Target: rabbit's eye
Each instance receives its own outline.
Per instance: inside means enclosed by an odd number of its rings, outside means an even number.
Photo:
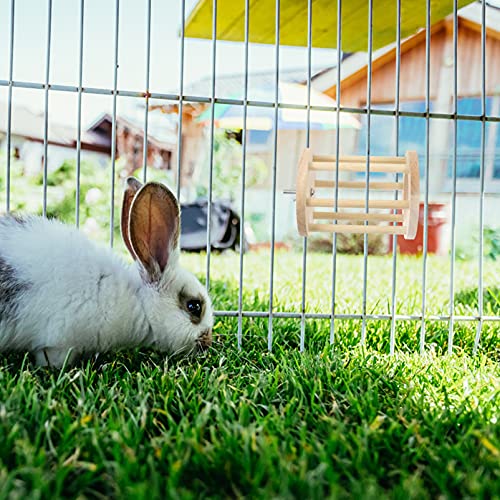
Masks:
[[[202,311],[202,304],[200,300],[196,299],[192,299],[187,302],[187,309],[189,313],[198,318],[200,318]]]

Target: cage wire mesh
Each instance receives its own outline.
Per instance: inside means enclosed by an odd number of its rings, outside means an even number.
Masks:
[[[53,0],[46,0],[44,81],[29,81],[15,78],[16,52],[16,31],[23,27],[15,22],[19,1],[5,1],[4,11],[8,13],[8,42],[6,74],[0,74],[0,89],[6,98],[5,115],[5,211],[12,210],[13,166],[15,149],[13,123],[16,119],[16,91],[23,89],[39,92],[43,100],[43,162],[41,186],[42,213],[45,217],[51,211],[48,195],[51,134],[49,121],[51,96],[60,93],[76,95],[75,180],[75,208],[74,223],[79,227],[81,220],[82,130],[82,110],[86,96],[100,96],[111,100],[111,158],[108,175],[109,199],[109,243],[114,245],[118,196],[116,171],[119,99],[137,99],[144,103],[141,179],[149,180],[148,153],[151,102],[177,106],[177,119],[175,163],[176,194],[180,197],[183,166],[183,145],[184,112],[189,105],[205,105],[209,111],[208,138],[207,221],[211,222],[214,197],[214,172],[217,125],[216,106],[221,105],[241,108],[242,121],[239,190],[240,242],[244,241],[248,207],[247,177],[248,171],[249,109],[272,110],[270,181],[268,185],[270,222],[266,307],[258,309],[245,308],[245,266],[248,266],[244,245],[239,245],[236,307],[226,310],[220,307],[215,313],[218,317],[235,318],[237,327],[236,336],[238,348],[244,348],[247,320],[253,318],[267,323],[267,347],[272,350],[274,343],[275,322],[295,319],[299,350],[307,349],[307,325],[318,320],[328,324],[325,342],[338,343],[343,333],[339,325],[344,321],[359,322],[359,343],[364,346],[369,340],[371,323],[381,329],[388,325],[388,352],[393,355],[398,347],[398,333],[410,323],[415,326],[413,349],[423,353],[429,346],[429,336],[437,339],[436,328],[447,332],[446,351],[453,352],[455,332],[464,325],[473,325],[475,331],[470,347],[475,354],[478,350],[486,323],[495,331],[500,318],[496,311],[485,314],[485,197],[488,182],[493,181],[488,154],[495,154],[494,138],[500,119],[499,109],[490,104],[488,89],[486,2],[480,3],[480,95],[473,96],[480,101],[480,112],[475,114],[460,108],[459,82],[467,68],[459,68],[460,33],[458,1],[453,0],[451,19],[452,32],[451,59],[451,109],[444,112],[434,106],[432,86],[432,45],[431,0],[421,1],[425,12],[424,43],[424,107],[412,109],[402,102],[401,92],[403,48],[401,0],[394,0],[396,6],[393,79],[394,91],[389,105],[381,106],[373,103],[374,50],[373,37],[374,0],[368,0],[365,97],[364,106],[343,105],[343,52],[338,49],[332,62],[336,104],[330,107],[311,104],[313,85],[313,1],[307,0],[307,15],[303,28],[307,35],[305,79],[306,102],[300,105],[285,102],[280,93],[280,63],[282,15],[280,0],[274,1],[274,68],[271,75],[273,90],[272,100],[250,99],[250,21],[252,12],[249,0],[241,2],[244,8],[243,75],[240,97],[222,96],[217,94],[218,32],[218,0],[212,2],[209,92],[204,95],[186,95],[185,75],[186,57],[186,1],[181,1],[179,11],[179,71],[178,92],[164,93],[151,91],[152,0],[145,0],[145,34],[143,88],[139,91],[118,87],[119,63],[126,55],[120,53],[120,18],[128,2],[115,0],[108,26],[113,34],[112,88],[85,86],[83,79],[86,13],[86,0],[74,0],[78,7],[78,58],[74,62],[77,72],[76,84],[63,84],[51,80],[53,41]],[[371,171],[370,157],[377,152],[373,144],[374,124],[390,123],[391,155],[402,156],[407,145],[400,141],[403,119],[413,119],[423,123],[423,150],[420,155],[422,177],[423,219],[422,257],[403,263],[412,268],[413,281],[402,286],[420,287],[419,299],[412,309],[399,307],[397,271],[400,264],[397,235],[390,236],[390,277],[384,299],[387,304],[386,313],[372,312],[367,296],[376,283],[370,283],[368,234],[363,235],[360,283],[350,283],[360,291],[361,309],[338,312],[338,305],[342,298],[339,282],[342,278],[342,269],[339,265],[338,233],[334,233],[331,240],[331,276],[311,276],[308,241],[305,237],[300,244],[300,297],[288,307],[275,307],[275,270],[284,254],[276,252],[278,179],[279,168],[295,168],[295,165],[279,165],[279,115],[285,109],[302,110],[304,114],[305,147],[311,147],[311,112],[323,112],[335,116],[337,126],[330,136],[334,147],[336,167],[334,171],[333,208],[338,211],[339,189],[339,158],[342,152],[341,117],[349,113],[363,119],[364,128],[359,131],[358,143],[363,143],[365,162],[364,212],[369,213]],[[476,309],[469,314],[456,314],[457,232],[457,197],[462,179],[457,172],[458,152],[465,135],[460,131],[461,124],[472,122],[479,126],[480,142],[478,181],[473,195],[477,202],[477,256],[471,267],[477,267]],[[434,130],[451,122],[450,152],[446,158],[449,172],[450,223],[448,269],[429,268],[429,215],[432,168],[431,146]],[[429,309],[429,274],[438,272],[440,279],[449,280],[447,311],[437,314]],[[328,283],[328,299],[319,311],[308,308],[308,290],[319,286],[318,279]],[[211,287],[214,256],[212,250],[212,224],[208,223],[206,238],[206,266],[204,271],[207,288],[216,294],[216,288]],[[343,6],[347,3],[339,0],[331,13],[336,15],[335,47],[342,49]],[[399,174],[394,174],[394,182],[400,182]],[[396,189],[393,195],[396,201],[399,195]]]

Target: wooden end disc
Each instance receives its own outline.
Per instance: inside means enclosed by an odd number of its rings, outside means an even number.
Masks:
[[[299,162],[296,185],[296,215],[298,232],[301,236],[306,237],[309,235],[309,226],[312,221],[312,207],[307,207],[307,200],[311,198],[313,190],[314,175],[311,173],[310,168],[313,156],[310,148],[306,148],[302,154]]]
[[[405,239],[414,239],[416,235],[418,227],[420,203],[420,185],[418,159],[417,151],[406,151],[406,163],[408,167],[408,171],[405,175],[404,180],[404,186],[403,193],[404,199],[409,200],[409,208],[403,210],[404,221],[403,224],[406,229],[404,236]]]

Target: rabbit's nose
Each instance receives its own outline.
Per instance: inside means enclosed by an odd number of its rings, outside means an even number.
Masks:
[[[197,341],[198,344],[201,349],[206,349],[210,347],[212,342],[212,329],[210,328],[202,332]]]

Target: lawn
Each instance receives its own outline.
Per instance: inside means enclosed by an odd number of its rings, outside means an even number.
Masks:
[[[243,318],[242,351],[237,351],[237,318],[217,317],[214,348],[198,359],[165,360],[160,354],[141,350],[106,356],[60,372],[36,368],[22,355],[2,355],[0,364],[0,498],[98,497],[163,498],[233,497],[286,498],[371,498],[500,497],[500,382],[498,328],[486,321],[478,356],[471,357],[476,322],[457,322],[454,354],[446,357],[448,322],[426,322],[426,356],[417,355],[420,321],[398,321],[396,335],[397,356],[388,356],[390,321],[368,320],[366,349],[359,348],[361,320],[336,320],[334,346],[329,346],[330,320],[307,320],[304,353],[298,353],[300,319],[274,318],[273,351],[267,352],[268,318]],[[274,295],[275,311],[299,312],[301,299],[301,254],[277,253],[276,257]],[[212,255],[211,291],[217,310],[234,310],[238,302],[238,255]],[[362,311],[362,258],[349,256],[338,257],[337,314],[356,314]],[[269,255],[265,253],[245,256],[243,302],[245,310],[267,311],[269,302]],[[309,255],[305,306],[308,312],[330,312],[331,255]],[[422,259],[400,258],[397,267],[398,314],[420,314]],[[387,314],[390,310],[392,260],[384,257],[370,257],[366,309],[371,314]],[[427,298],[428,314],[443,315],[449,313],[449,262],[434,256],[428,262]],[[477,314],[477,262],[460,260],[456,265],[455,315]],[[500,314],[498,288],[500,263],[485,261],[485,315]],[[205,269],[205,255],[183,255],[184,264],[202,276]]]

